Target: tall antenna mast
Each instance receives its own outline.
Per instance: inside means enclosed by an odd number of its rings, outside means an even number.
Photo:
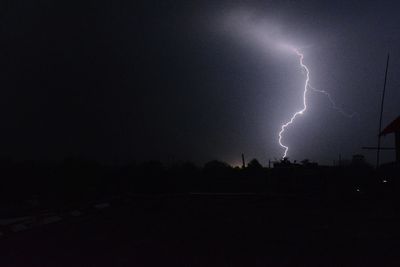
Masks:
[[[388,52],[386,66],[384,83],[382,95],[381,105],[380,114],[379,124],[378,141],[377,151],[376,168],[380,167],[379,166],[380,160],[380,152],[381,146],[380,148],[381,142],[381,136],[382,120],[384,103],[385,93],[386,89],[387,77],[389,62],[389,54]]]

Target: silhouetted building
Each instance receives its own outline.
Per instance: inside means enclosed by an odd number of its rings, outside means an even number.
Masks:
[[[395,135],[395,142],[396,160],[398,162],[400,162],[400,116],[397,118],[388,125],[380,134],[382,136],[392,133],[396,134]]]

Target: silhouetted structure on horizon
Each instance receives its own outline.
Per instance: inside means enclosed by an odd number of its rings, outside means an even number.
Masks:
[[[393,133],[395,134],[395,144],[396,158],[396,162],[399,163],[400,161],[400,116],[399,116],[386,127],[380,134],[380,136],[384,136],[388,134]]]

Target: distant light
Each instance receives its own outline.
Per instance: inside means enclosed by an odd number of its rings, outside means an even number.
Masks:
[[[386,183],[389,182],[385,179],[384,178],[382,182],[384,183]]]
[[[360,192],[360,189],[358,188],[355,190],[358,192]]]

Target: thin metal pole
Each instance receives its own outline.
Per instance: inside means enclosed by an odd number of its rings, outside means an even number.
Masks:
[[[389,55],[388,53],[387,58],[385,74],[384,84],[383,88],[381,104],[380,115],[379,123],[378,142],[377,151],[376,168],[380,167],[379,166],[380,160],[380,152],[381,138],[382,124],[382,120],[384,103],[385,93],[386,89],[387,77],[389,62]]]

